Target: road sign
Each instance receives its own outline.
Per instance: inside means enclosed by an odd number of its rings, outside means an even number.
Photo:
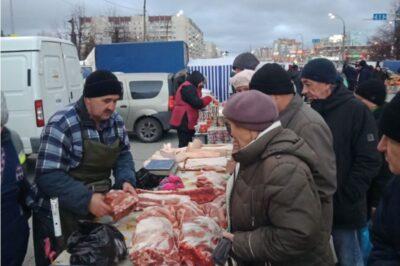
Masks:
[[[373,20],[387,20],[387,13],[374,13],[373,16]]]
[[[312,42],[313,44],[320,43],[320,39],[312,39]]]

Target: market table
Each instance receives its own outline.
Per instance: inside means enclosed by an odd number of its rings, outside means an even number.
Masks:
[[[116,222],[113,222],[109,216],[99,219],[99,222],[110,223],[116,227],[124,236],[128,251],[128,255],[132,246],[132,237],[136,227],[136,219],[142,212],[140,211],[130,213],[128,216],[127,216]],[[195,188],[196,181],[195,177],[202,173],[199,171],[192,171],[178,170],[176,174],[181,178],[186,188]],[[52,264],[59,266],[69,265],[70,255],[65,249],[57,258]],[[121,266],[132,265],[132,263],[129,259],[128,257],[116,265]],[[226,173],[218,173],[222,177],[226,179],[229,175]],[[156,151],[152,157],[160,157],[160,152]],[[205,147],[209,149],[216,146],[210,145],[205,145]],[[231,155],[228,152],[227,157]],[[232,145],[224,145],[229,147]]]

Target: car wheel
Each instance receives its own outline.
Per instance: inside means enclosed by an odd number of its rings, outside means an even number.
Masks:
[[[147,117],[138,121],[135,127],[135,132],[138,138],[143,142],[153,142],[157,141],[161,138],[163,134],[163,130],[161,125],[159,121],[156,119],[151,117]]]

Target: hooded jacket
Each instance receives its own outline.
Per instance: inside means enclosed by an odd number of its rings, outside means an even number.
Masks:
[[[328,243],[323,241],[321,206],[317,190],[312,177],[313,166],[316,159],[315,155],[303,140],[290,130],[278,126],[258,138],[253,142],[233,155],[235,160],[240,163],[240,168],[235,178],[229,203],[231,231],[234,235],[232,253],[239,265],[264,265],[268,262],[273,265],[331,265],[331,255]]]
[[[367,107],[355,98],[354,95],[341,84],[337,84],[331,95],[327,99],[321,100],[314,100],[311,105],[316,111],[320,113],[330,128],[333,136],[334,148],[336,156],[337,176],[337,190],[334,196],[334,212],[333,227],[344,229],[358,229],[365,226],[367,217],[366,205],[366,194],[372,179],[378,174],[381,164],[381,156],[377,149],[378,139],[377,127],[373,116]]]

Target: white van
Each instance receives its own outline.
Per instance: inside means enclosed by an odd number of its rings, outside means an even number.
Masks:
[[[70,103],[77,101],[82,94],[82,86],[83,80],[80,71],[79,61],[76,48],[71,42],[62,39],[34,36],[36,37],[8,37],[0,38],[1,42],[1,90],[4,91],[9,111],[9,120],[6,126],[18,132],[22,139],[24,145],[24,149],[27,154],[36,153],[39,147],[39,140],[42,129],[48,120],[54,113]]]

